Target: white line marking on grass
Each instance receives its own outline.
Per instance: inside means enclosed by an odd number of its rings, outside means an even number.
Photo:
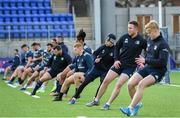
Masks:
[[[175,87],[180,87],[180,85],[170,84],[162,84],[162,85]]]
[[[88,118],[85,116],[77,116],[77,118]]]
[[[24,91],[25,94],[30,95],[31,95],[31,93],[27,91]]]
[[[30,95],[32,94],[28,91],[24,91],[25,94]],[[40,98],[40,97],[36,95],[32,95],[31,97],[36,98]]]
[[[17,86],[10,84],[6,84],[9,86],[13,88],[16,88]]]

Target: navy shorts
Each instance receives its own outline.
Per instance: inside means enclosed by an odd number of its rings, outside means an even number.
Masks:
[[[53,79],[55,77],[60,73],[51,69],[48,71],[48,72]]]
[[[155,79],[156,83],[161,81],[166,72],[167,71],[161,71],[163,70],[153,68],[148,66],[145,67],[137,72],[144,78],[149,75],[152,75]]]
[[[131,77],[136,69],[136,67],[121,67],[117,69],[113,66],[112,66],[110,70],[111,70],[115,72],[120,75],[121,74],[123,73],[129,76],[129,79]]]

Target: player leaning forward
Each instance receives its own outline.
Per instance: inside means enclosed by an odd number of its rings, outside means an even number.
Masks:
[[[169,47],[167,43],[165,41],[160,32],[160,30],[157,22],[153,20],[152,19],[145,27],[146,33],[147,33],[149,37],[147,46],[147,53],[145,58],[141,56],[138,58],[136,58],[136,63],[141,66],[142,69],[140,70],[132,76],[128,83],[128,87],[129,93],[132,99],[131,103],[130,103],[129,107],[119,109],[128,116],[132,116],[136,115],[141,107],[138,105],[142,99],[145,88],[155,84],[156,83],[161,81],[167,70],[167,63],[168,59]],[[135,88],[137,85],[137,91]]]

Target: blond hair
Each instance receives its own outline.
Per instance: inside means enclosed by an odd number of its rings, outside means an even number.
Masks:
[[[148,32],[154,30],[159,30],[159,26],[157,22],[158,21],[152,20],[150,22],[145,25],[145,29],[147,33]]]

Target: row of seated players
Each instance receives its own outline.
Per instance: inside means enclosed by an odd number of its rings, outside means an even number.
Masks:
[[[16,77],[18,77],[18,81],[21,85],[23,83],[27,76],[28,75],[33,75],[29,77],[33,79],[28,79],[31,81],[27,83],[31,83],[34,79],[34,76],[37,77],[37,71],[39,76],[39,72],[45,69],[49,70],[46,67],[52,68],[53,67],[51,61],[47,61],[53,59],[54,59],[57,57],[56,52],[62,49],[63,54],[68,55],[68,50],[67,46],[63,43],[63,37],[59,36],[59,37],[53,39],[52,42],[47,44],[47,48],[46,51],[41,50],[40,45],[40,44],[35,42],[31,45],[33,50],[31,52],[26,44],[21,47],[24,52],[25,52],[25,56],[24,61],[21,57],[22,62],[18,67],[18,65],[13,69],[14,71],[9,82],[7,83],[12,84]],[[79,43],[84,45],[84,49],[88,54],[89,56],[92,52],[92,51],[84,42],[84,38],[78,38],[76,42],[80,42]],[[63,59],[65,60],[69,60],[66,64],[66,66],[72,62],[70,61],[72,61],[70,56],[67,56],[67,59]],[[56,68],[55,70],[59,72],[59,64],[56,64],[58,67],[54,67]],[[79,36],[77,37],[85,37],[83,36],[77,35]],[[5,78],[6,78],[7,72],[4,77]],[[64,65],[63,69],[65,67]],[[60,59],[63,60],[62,58]],[[53,74],[52,72],[51,74]],[[25,86],[27,86],[26,84]]]

